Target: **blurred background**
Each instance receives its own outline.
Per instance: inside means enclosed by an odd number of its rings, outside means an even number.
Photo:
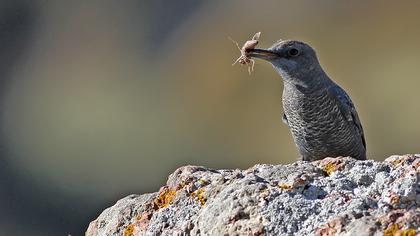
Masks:
[[[175,1],[116,1],[106,0],[78,1],[0,0],[0,185],[0,235],[82,235],[87,226],[102,210],[128,194],[157,191],[172,171],[183,165],[203,165],[214,168],[247,168],[257,163],[290,163],[297,159],[298,155],[287,128],[281,121],[281,105],[282,81],[270,65],[261,61],[256,62],[254,74],[248,75],[246,67],[230,65],[240,55],[236,46],[228,40],[229,35],[241,44],[256,32],[261,31],[260,47],[267,47],[277,40],[293,38],[307,41],[317,49],[320,60],[327,73],[347,90],[356,105],[365,130],[369,159],[383,160],[390,154],[417,153],[420,136],[419,81],[420,29],[419,2],[375,1],[233,1],[203,1],[197,0]]]

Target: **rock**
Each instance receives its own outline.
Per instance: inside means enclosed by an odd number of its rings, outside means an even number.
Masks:
[[[194,166],[181,167],[168,177],[167,184],[156,193],[139,195],[131,195],[118,201],[115,205],[105,210],[97,219],[90,223],[86,236],[122,235],[126,236],[147,235],[318,235],[415,235],[420,233],[420,155],[391,156],[383,162],[370,160],[360,161],[348,157],[328,158],[314,162],[305,162],[301,161],[287,165],[272,165],[260,164],[246,170],[217,170]]]

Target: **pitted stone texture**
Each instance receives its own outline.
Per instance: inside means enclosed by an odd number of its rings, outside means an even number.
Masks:
[[[420,223],[420,155],[393,156],[382,162],[370,160],[360,161],[350,158],[329,158],[314,162],[305,162],[301,161],[287,165],[258,165],[246,170],[216,170],[194,166],[181,167],[170,175],[166,185],[155,194],[132,195],[119,201],[113,206],[107,209],[94,221],[89,226],[86,236],[119,235],[129,236],[142,235],[362,235],[403,234],[407,235],[419,233]]]

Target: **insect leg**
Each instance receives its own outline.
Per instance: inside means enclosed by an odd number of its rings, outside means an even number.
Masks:
[[[242,56],[238,57],[237,60],[231,65],[233,66],[242,59]]]

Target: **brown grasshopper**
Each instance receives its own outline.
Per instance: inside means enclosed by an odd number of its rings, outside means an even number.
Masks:
[[[260,36],[261,32],[258,32],[253,36],[251,40],[246,41],[242,47],[243,48],[240,47],[238,43],[231,38],[229,37],[230,40],[234,43],[235,43],[239,50],[241,54],[237,59],[232,65],[232,66],[236,64],[238,62],[242,65],[247,65],[249,74],[254,70],[254,67],[255,61],[248,56],[246,52],[246,50],[253,49],[255,48],[259,41],[258,40]]]

